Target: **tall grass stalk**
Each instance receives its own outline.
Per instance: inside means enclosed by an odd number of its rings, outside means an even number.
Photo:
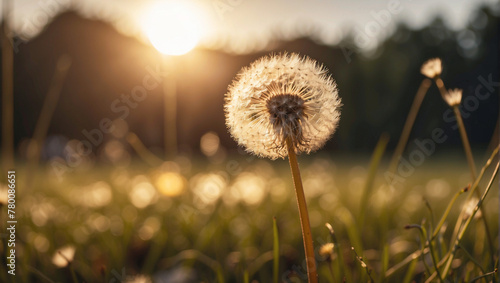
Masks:
[[[177,153],[177,85],[175,73],[176,64],[174,56],[163,56],[163,65],[169,75],[163,80],[164,104],[164,133],[165,159],[175,156]]]
[[[455,193],[451,201],[449,202],[447,207],[440,220],[435,228],[431,238],[431,241],[437,237],[440,230],[445,221],[448,216],[450,212],[452,207],[456,201],[459,195],[460,195],[463,193],[468,191],[470,187],[470,184],[469,186]]]
[[[480,193],[478,189],[479,182],[483,177],[486,170],[491,164],[493,160],[497,155],[500,148],[499,144],[493,151],[490,157],[486,162],[486,163],[479,173],[473,184],[469,194],[466,201],[470,201],[472,198],[474,192],[479,199],[480,197]],[[493,264],[494,258],[495,253],[493,241],[491,237],[490,231],[486,216],[483,207],[479,207],[481,214],[481,218],[484,225],[486,236],[487,241],[490,248],[490,259]],[[455,228],[451,238],[452,240],[449,246],[453,246],[453,242],[454,243],[460,228],[463,222],[463,216],[466,210],[462,209],[455,225]]]
[[[386,280],[385,274],[388,269],[389,261],[390,257],[389,250],[389,245],[386,241],[383,246],[381,260],[381,266],[382,266],[379,279],[380,278],[379,282],[385,282]]]
[[[202,253],[193,249],[185,250],[173,257],[168,259],[166,266],[168,267],[174,265],[180,261],[187,260],[197,260],[204,264],[215,272],[218,283],[225,283],[224,275],[223,274],[222,267],[219,262],[214,260]]]
[[[492,271],[484,274],[480,276],[474,278],[469,282],[471,283],[475,282],[481,279],[483,279],[490,276],[495,276],[498,272],[498,268],[494,268],[496,269]]]
[[[484,269],[481,265],[462,245],[463,244],[458,243],[459,247],[462,251],[476,267],[480,269],[481,273],[485,274],[486,273]]]
[[[416,259],[412,259],[410,262],[410,266],[409,266],[405,276],[402,282],[403,283],[410,283],[413,278],[413,274],[415,270],[416,264],[417,266],[417,261]]]
[[[126,136],[127,141],[132,147],[136,152],[141,159],[151,166],[158,166],[162,164],[163,160],[158,157],[149,150],[146,147],[135,133],[128,133],[127,138]]]
[[[334,251],[336,252],[337,256],[337,267],[338,281],[340,281],[344,276],[344,280],[348,282],[352,282],[351,278],[350,273],[346,272],[345,274],[346,267],[342,251],[340,247],[340,245],[335,235],[334,229],[330,223],[326,223],[325,225],[327,228],[329,232],[331,239],[332,243],[334,243]]]
[[[477,189],[479,182],[483,177],[485,172],[489,167],[494,159],[496,158],[498,153],[500,149],[500,145],[498,145],[493,151],[490,157],[485,164],[479,173],[472,186],[471,187],[469,194],[466,201],[470,201],[474,193],[479,196]],[[454,243],[460,228],[462,226],[465,210],[466,209],[462,208],[457,220],[451,239],[450,246],[453,246]],[[489,234],[487,229],[487,223],[486,218],[484,214],[482,214],[483,223],[485,223],[485,229],[487,234]],[[493,260],[494,251],[490,251],[491,255],[491,260]],[[490,241],[490,249],[493,249],[494,245]],[[481,212],[484,212],[481,206]]]
[[[361,267],[365,270],[367,275],[368,275],[369,279],[370,279],[369,282],[375,282],[371,275],[372,271],[371,270],[368,266],[364,261],[362,257],[358,255],[354,247],[351,247],[351,249],[353,252],[357,261],[360,263]]]
[[[245,270],[243,276],[243,282],[245,283],[249,283],[249,275],[248,270]]]
[[[477,212],[480,208],[486,196],[489,192],[492,186],[494,180],[498,174],[499,167],[500,163],[497,163],[491,178],[481,198],[478,202],[473,211],[463,226],[463,227],[458,235],[454,245],[449,256],[445,266],[443,270],[443,274],[447,274],[456,253],[459,247],[459,244],[468,228],[470,224]]]
[[[142,270],[144,274],[149,274],[153,272],[156,264],[161,257],[162,254],[165,249],[168,237],[166,232],[161,232],[155,236],[155,240],[152,243],[147,254]]]
[[[443,259],[444,267],[442,273],[445,277],[448,272],[457,250],[458,250],[460,242],[472,220],[484,201],[485,198],[491,188],[492,184],[498,173],[499,163],[497,163],[491,178],[482,196],[475,207],[472,213],[467,218],[466,222],[462,225],[463,214],[460,215],[456,226],[459,232],[457,236],[452,238],[453,240],[452,248]],[[487,163],[480,173],[481,178],[485,170],[489,165],[491,161],[494,156],[487,161]],[[426,282],[431,282],[437,275],[437,273],[433,273]],[[480,179],[479,177],[474,184],[471,191],[476,189],[478,182]],[[498,146],[496,150],[498,152]],[[443,277],[440,279],[444,279]]]
[[[380,137],[372,156],[369,169],[368,177],[367,177],[360,205],[360,215],[359,224],[360,228],[364,227],[365,214],[369,199],[372,193],[374,181],[377,175],[377,169],[379,168],[380,162],[382,158],[389,140],[389,136],[386,134],[384,134]]]
[[[424,226],[423,224],[421,225],[415,224],[412,224],[405,226],[405,229],[415,229],[419,230],[420,234],[421,250],[420,257],[421,255],[422,262],[425,268],[426,271],[430,276],[431,272],[430,268],[428,265],[425,259],[425,254],[424,249],[428,248],[432,258],[433,264],[434,262],[434,258],[432,255],[433,250],[432,249],[430,245],[427,245],[427,239]],[[437,272],[439,272],[436,264],[435,263],[436,271]]]
[[[279,258],[280,254],[279,249],[279,237],[277,224],[276,219],[276,217],[273,217],[273,282],[275,283],[279,283]]]
[[[390,162],[389,168],[389,172],[394,173],[397,167],[404,150],[407,144],[408,140],[410,134],[423,100],[428,90],[432,83],[431,79],[426,78],[422,82],[416,94],[407,118],[397,145],[393,155]]]
[[[246,269],[250,277],[252,276],[261,269],[262,269],[263,265],[269,262],[274,259],[274,253],[273,251],[269,251],[262,254],[254,260],[249,265],[247,269]]]
[[[50,124],[54,112],[57,106],[64,83],[72,63],[72,59],[69,55],[65,54],[59,57],[57,61],[53,77],[43,104],[40,115],[37,121],[34,132],[33,137],[30,141],[28,148],[28,156],[29,160],[28,165],[28,173],[34,174],[38,165],[42,149]],[[32,181],[32,178],[27,179]]]
[[[301,226],[304,246],[306,259],[308,282],[311,283],[318,283],[316,263],[315,262],[314,249],[307,206],[304,192],[297,159],[294,147],[291,139],[289,136],[286,140],[288,152],[289,161],[293,179],[298,207]]]
[[[49,277],[44,274],[39,270],[34,267],[30,266],[27,266],[28,271],[37,275],[41,278],[48,282],[52,283],[56,283]],[[13,276],[11,276],[13,280],[14,280]]]

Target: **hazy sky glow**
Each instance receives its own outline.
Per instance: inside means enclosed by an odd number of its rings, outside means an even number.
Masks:
[[[291,38],[311,33],[311,27],[316,27],[314,37],[328,44],[336,44],[350,30],[361,33],[364,40],[359,42],[360,47],[369,49],[375,46],[379,40],[391,32],[395,22],[402,21],[413,27],[422,27],[438,15],[443,15],[446,22],[450,27],[456,30],[462,29],[468,22],[471,15],[478,6],[485,3],[500,10],[500,0],[353,0],[349,1],[335,0],[192,0],[202,12],[205,32],[201,44],[210,48],[221,48],[234,52],[247,52],[263,47],[272,34],[279,30],[284,38]],[[111,22],[122,32],[142,38],[140,20],[147,6],[154,1],[127,0],[14,0],[13,24],[17,32],[27,38],[34,36],[59,11],[73,5],[86,16],[103,19]]]

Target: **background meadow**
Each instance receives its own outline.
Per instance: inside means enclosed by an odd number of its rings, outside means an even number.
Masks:
[[[13,114],[5,115],[9,100],[2,100],[2,171],[16,169],[17,262],[16,277],[7,274],[6,259],[7,175],[0,177],[2,236],[0,282],[271,282],[273,277],[273,244],[279,238],[279,282],[306,282],[302,238],[288,161],[272,161],[249,155],[231,139],[224,124],[224,93],[238,71],[259,57],[274,52],[299,52],[323,63],[337,83],[343,104],[339,128],[323,150],[298,157],[309,209],[315,249],[332,241],[336,245],[331,260],[317,256],[319,282],[425,282],[434,271],[433,260],[419,230],[406,225],[421,225],[432,235],[433,254],[441,261],[452,247],[456,219],[469,217],[478,201],[458,192],[473,184],[453,112],[441,97],[433,82],[425,97],[394,176],[388,167],[417,90],[424,78],[419,69],[428,58],[440,57],[443,62],[442,78],[447,88],[463,88],[461,111],[479,173],[489,158],[491,162],[477,186],[482,194],[492,179],[494,183],[482,204],[489,228],[489,239],[480,214],[471,221],[452,262],[446,282],[497,282],[499,227],[498,179],[492,178],[499,158],[492,154],[499,144],[498,1],[414,3],[389,1],[343,3],[320,1],[274,1],[267,5],[258,1],[192,1],[201,24],[195,27],[200,34],[193,49],[180,56],[163,55],[151,44],[145,19],[151,2],[40,1],[22,0],[8,7],[10,45],[4,45],[2,86],[8,85],[8,61],[12,58]],[[183,28],[178,18],[152,29],[163,36],[172,27]],[[175,42],[186,43],[188,36],[182,32]],[[333,238],[324,223],[330,223],[335,233]],[[275,216],[278,238],[272,231]]]

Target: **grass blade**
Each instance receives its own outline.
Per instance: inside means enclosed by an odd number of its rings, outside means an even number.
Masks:
[[[279,247],[279,240],[278,229],[276,219],[276,217],[273,217],[273,281],[274,283],[278,283],[279,281],[279,254],[280,256]]]
[[[369,198],[371,195],[373,189],[373,185],[379,165],[386,148],[387,144],[389,140],[389,136],[387,134],[383,134],[380,138],[372,155],[370,165],[368,176],[366,181],[360,206],[360,216],[359,226],[363,227],[365,217],[365,213]]]

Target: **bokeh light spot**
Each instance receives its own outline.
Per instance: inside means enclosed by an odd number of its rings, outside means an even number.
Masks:
[[[156,180],[155,184],[157,188],[160,193],[166,196],[176,196],[181,194],[184,190],[186,185],[186,181],[184,177],[178,173],[172,172],[167,172],[161,174]]]
[[[155,188],[149,183],[147,182],[141,182],[134,186],[132,190],[129,194],[130,202],[131,200],[132,204],[138,208],[144,208],[151,204],[155,199],[156,195],[157,196]]]
[[[220,140],[218,136],[215,132],[209,132],[205,134],[201,137],[200,143],[200,147],[203,154],[209,157],[215,155],[217,152],[219,148],[220,144]]]

